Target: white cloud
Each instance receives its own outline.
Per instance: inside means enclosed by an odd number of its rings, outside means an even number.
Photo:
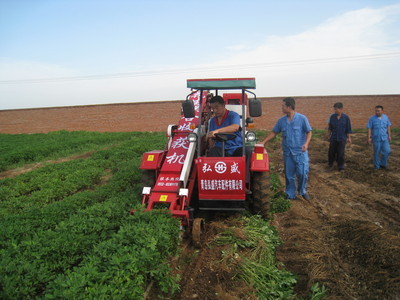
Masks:
[[[398,36],[388,35],[386,31],[386,26],[392,26],[388,23],[397,22],[400,16],[400,5],[395,5],[377,9],[373,9],[367,8],[359,10],[348,12],[342,15],[328,20],[322,24],[316,27],[296,35],[279,37],[280,36],[272,36],[267,38],[264,44],[249,52],[236,55],[219,62],[218,65],[226,65],[250,63],[264,63],[280,61],[289,61],[309,59],[364,55],[379,53],[387,51],[392,42],[394,37],[398,40]],[[400,33],[400,29],[397,29],[397,33]]]
[[[249,46],[245,44],[235,44],[237,45],[232,45],[225,47],[228,51],[239,51],[248,50],[249,48]]]
[[[296,35],[279,37],[275,36],[268,37],[264,44],[251,51],[235,55],[213,64],[213,66],[234,65],[248,65],[253,68],[241,71],[242,76],[256,76],[258,88],[257,93],[262,96],[307,95],[358,94],[383,94],[400,93],[400,87],[397,82],[400,77],[400,48],[397,40],[400,35],[400,5],[393,5],[377,9],[367,8],[349,12],[334,18],[330,19],[316,27]],[[397,52],[397,56],[384,59],[378,59],[373,55]],[[259,63],[259,69],[251,66]],[[348,59],[339,59],[343,57],[353,57]]]
[[[13,61],[4,59],[0,61],[0,81],[19,80],[33,79],[48,78],[67,77],[76,76],[76,71],[54,64],[32,61]]]

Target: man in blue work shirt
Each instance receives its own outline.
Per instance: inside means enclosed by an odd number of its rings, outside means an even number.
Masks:
[[[296,199],[296,178],[297,176],[298,186],[297,191],[304,199],[309,200],[309,196],[306,190],[306,184],[308,179],[309,167],[308,148],[312,134],[312,129],[307,118],[302,114],[295,112],[295,100],[290,97],[283,99],[282,107],[282,111],[285,115],[278,120],[271,133],[262,143],[264,144],[273,138],[278,134],[282,132],[282,144],[284,160],[286,184],[286,190],[287,198],[292,199],[290,200]]]
[[[351,124],[349,116],[343,113],[343,104],[340,102],[336,102],[333,107],[335,113],[331,115],[328,121],[327,139],[330,143],[328,153],[328,163],[329,167],[333,167],[333,162],[336,161],[337,165],[339,171],[343,171],[345,166],[345,147],[347,142],[351,145],[351,132],[352,134]]]
[[[379,169],[381,168],[386,169],[390,152],[391,132],[391,123],[387,115],[383,114],[383,106],[379,105],[375,107],[375,115],[370,118],[367,125],[368,131],[368,142],[369,144],[373,143],[374,155],[374,168]]]
[[[214,96],[210,101],[210,105],[213,112],[215,116],[210,120],[209,132],[207,136],[211,140],[215,138],[215,134],[220,133],[229,133],[235,135],[234,139],[230,139],[225,142],[225,154],[228,156],[241,156],[243,151],[242,147],[243,147],[242,137],[240,129],[240,115],[234,111],[230,111],[225,108],[225,102],[221,96]],[[222,156],[222,141],[215,141],[214,145],[210,149],[207,156],[214,157]]]

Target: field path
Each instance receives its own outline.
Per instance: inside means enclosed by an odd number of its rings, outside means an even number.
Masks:
[[[0,180],[3,179],[8,178],[12,178],[17,176],[31,171],[36,169],[41,168],[47,164],[52,164],[61,163],[73,160],[84,158],[88,158],[96,151],[91,151],[82,154],[65,157],[53,160],[49,160],[42,162],[28,164],[18,168],[12,169],[2,172],[0,172]]]

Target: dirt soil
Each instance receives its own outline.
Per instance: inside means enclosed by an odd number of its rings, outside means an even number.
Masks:
[[[200,216],[209,221],[206,226],[201,248],[195,247],[191,242],[188,236],[184,237],[181,249],[180,254],[171,261],[171,265],[174,271],[181,276],[180,286],[182,291],[177,295],[169,296],[163,295],[155,286],[144,299],[172,299],[176,300],[195,299],[216,299],[237,300],[242,299],[255,300],[259,298],[251,295],[254,291],[236,278],[235,264],[229,263],[229,266],[222,257],[222,252],[228,249],[227,245],[220,246],[215,244],[214,240],[218,233],[224,232],[229,228],[235,227],[239,232],[243,224],[239,224],[236,213],[220,213],[207,213]],[[243,233],[235,232],[235,235],[239,236]],[[241,257],[237,257],[238,263]]]
[[[289,270],[300,276],[296,291],[300,295],[304,295],[312,283],[317,282],[323,283],[330,291],[330,299],[400,299],[400,144],[391,144],[392,151],[389,161],[389,170],[374,170],[372,162],[372,148],[365,143],[367,136],[363,133],[353,135],[353,144],[346,149],[346,168],[344,172],[338,172],[335,167],[331,170],[327,165],[327,154],[329,143],[320,139],[313,139],[310,148],[310,172],[309,187],[310,201],[301,200],[293,202],[291,209],[274,217],[274,222],[284,243],[278,250],[277,258],[284,263]],[[275,162],[281,169],[283,162]]]
[[[400,299],[400,144],[392,144],[392,151],[389,161],[391,167],[387,170],[374,170],[372,163],[372,148],[365,143],[366,139],[365,133],[353,134],[353,145],[346,147],[346,168],[344,172],[337,171],[336,167],[328,169],[327,160],[328,142],[320,138],[314,138],[310,145],[310,175],[308,189],[311,199],[307,201],[303,199],[294,200],[290,209],[286,212],[274,215],[273,223],[277,228],[283,243],[277,250],[277,259],[284,264],[285,268],[297,275],[298,282],[295,288],[296,298],[308,297],[312,284],[319,282],[330,290],[326,299]],[[246,296],[247,288],[235,280],[233,271],[225,268],[221,260],[222,247],[204,247],[199,251],[184,241],[180,256],[172,263],[182,277],[181,293],[172,299],[253,299]],[[231,224],[231,218],[218,216],[209,219],[205,235],[206,243],[214,238],[216,234]],[[271,154],[272,164],[283,180],[283,164],[280,145],[276,144],[267,148]],[[157,295],[153,292],[151,299]]]

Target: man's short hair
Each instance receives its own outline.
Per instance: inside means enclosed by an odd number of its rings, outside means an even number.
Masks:
[[[342,109],[343,107],[343,103],[339,102],[335,103],[333,106],[335,108]]]
[[[379,108],[383,110],[383,106],[382,105],[378,105],[374,108],[378,109]]]
[[[294,111],[295,109],[295,102],[294,98],[290,97],[286,97],[288,98],[284,98],[283,101],[287,107],[291,107]]]
[[[225,105],[225,102],[221,96],[217,95],[217,96],[212,97],[210,101],[210,104],[217,103],[223,105]]]

